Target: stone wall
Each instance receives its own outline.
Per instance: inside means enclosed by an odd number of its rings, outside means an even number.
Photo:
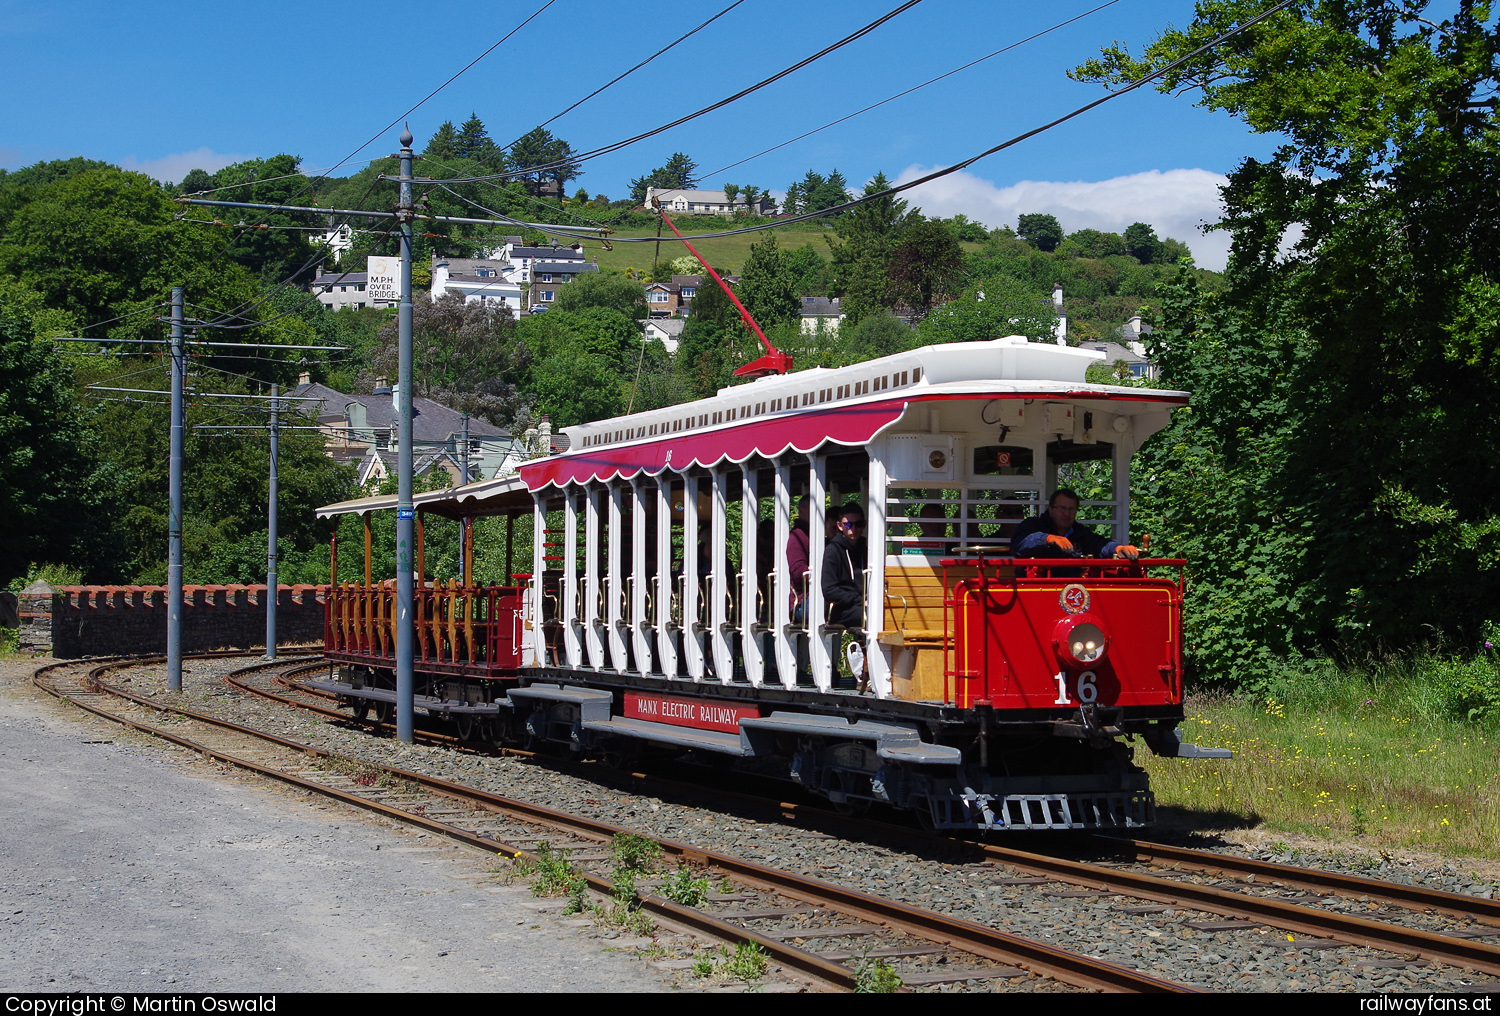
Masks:
[[[166,586],[67,586],[52,590],[51,596],[21,594],[21,647],[63,658],[161,653],[166,651]],[[263,647],[265,640],[265,585],[212,585],[183,587],[182,652]],[[277,644],[322,643],[324,618],[324,587],[311,585],[280,585],[277,598]],[[38,644],[43,629],[50,637],[50,647]],[[48,604],[45,613],[35,608]]]

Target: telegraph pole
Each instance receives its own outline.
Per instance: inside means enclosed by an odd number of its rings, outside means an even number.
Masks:
[[[173,287],[171,295],[171,324],[170,339],[171,383],[169,477],[169,546],[167,612],[167,662],[169,691],[182,691],[182,661],[181,638],[182,608],[182,562],[184,438],[185,417],[184,398],[184,291],[182,287]]]
[[[277,648],[278,565],[279,423],[279,386],[272,384],[269,432],[268,530],[267,558],[265,659],[275,661]]]
[[[414,739],[414,611],[413,552],[414,532],[412,417],[413,333],[412,278],[413,238],[413,136],[406,128],[401,135],[398,219],[400,226],[400,256],[398,326],[398,409],[399,417],[397,539],[396,681],[397,739],[410,744]]]

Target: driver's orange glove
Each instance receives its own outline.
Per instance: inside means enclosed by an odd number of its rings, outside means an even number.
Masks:
[[[1128,559],[1133,561],[1138,559],[1141,551],[1136,547],[1132,545],[1118,545],[1113,554],[1114,558],[1119,559]]]
[[[1049,545],[1061,551],[1070,553],[1074,551],[1074,545],[1066,537],[1054,535],[1047,535],[1046,540]]]

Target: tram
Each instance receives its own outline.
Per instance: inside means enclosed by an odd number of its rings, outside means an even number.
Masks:
[[[1010,534],[1075,475],[1089,480],[1082,517],[1099,531],[1128,544],[1131,455],[1188,399],[1186,393],[1086,383],[1085,370],[1103,354],[1013,337],[930,346],[843,368],[775,374],[723,389],[713,398],[562,429],[565,450],[521,464],[518,475],[416,496],[419,520],[505,518],[508,585],[475,584],[472,538],[465,538],[461,574],[443,583],[415,576],[416,708],[459,725],[460,734],[612,757],[684,752],[772,769],[845,809],[879,805],[913,811],[926,826],[953,830],[1132,829],[1151,824],[1155,805],[1135,748],[1179,758],[1224,757],[1226,753],[1181,742],[1183,561],[1012,558]],[[325,687],[358,712],[388,715],[395,699],[394,583],[369,574],[368,516],[397,506],[389,496],[327,505],[318,514],[366,517],[365,581],[337,582],[327,598]],[[866,517],[861,623],[832,624],[824,591],[825,520],[854,506]],[[794,575],[786,549],[797,526],[806,526],[808,566]]]

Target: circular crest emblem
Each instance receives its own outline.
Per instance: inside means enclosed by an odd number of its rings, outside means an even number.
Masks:
[[[1062,589],[1059,598],[1059,603],[1062,609],[1071,614],[1079,614],[1088,610],[1090,603],[1090,594],[1082,584],[1076,583],[1070,583]]]

